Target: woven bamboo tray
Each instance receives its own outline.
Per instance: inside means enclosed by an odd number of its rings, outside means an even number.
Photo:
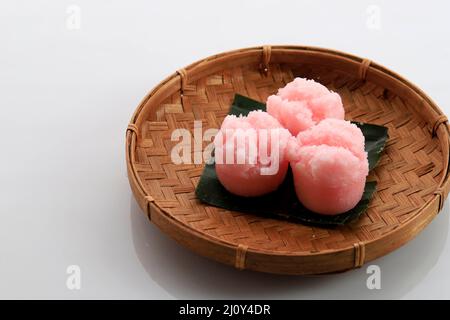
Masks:
[[[367,262],[391,252],[416,236],[439,212],[449,191],[449,130],[447,119],[433,101],[421,90],[397,74],[374,62],[344,53],[326,49],[298,46],[264,46],[231,51],[206,58],[176,72],[163,81],[144,98],[135,112],[126,131],[126,158],[130,185],[139,204],[152,222],[184,246],[202,255],[237,268],[284,274],[316,274],[337,272],[359,267]],[[193,120],[202,120],[203,129],[219,127],[229,108],[235,92],[262,101],[297,76],[311,78],[341,94],[346,111],[346,118],[387,126],[390,136],[379,164],[370,174],[369,179],[378,181],[377,190],[366,213],[358,220],[344,227],[326,229],[236,212],[232,212],[203,204],[196,199],[194,191],[203,169],[203,164],[173,164],[170,155],[171,149],[179,141],[170,141],[173,129],[186,128],[193,131]]]

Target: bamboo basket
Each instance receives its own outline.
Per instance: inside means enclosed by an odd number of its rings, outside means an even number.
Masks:
[[[446,117],[434,102],[421,90],[397,74],[372,61],[332,50],[300,46],[263,46],[237,50],[215,55],[192,64],[169,76],[146,96],[136,110],[126,131],[126,162],[131,188],[141,208],[152,222],[182,245],[202,255],[237,268],[280,274],[318,274],[338,272],[360,267],[365,263],[391,252],[415,237],[439,212],[449,191],[449,129]],[[202,120],[203,129],[219,127],[229,108],[235,92],[262,101],[297,76],[314,79],[342,96],[348,119],[388,126],[389,139],[378,166],[371,173],[368,179],[378,181],[377,190],[365,214],[358,220],[346,226],[330,229],[315,227],[238,212],[233,212],[206,205],[197,200],[194,192],[203,168],[203,164],[173,164],[170,155],[171,149],[179,141],[170,141],[173,129],[184,128],[193,131],[193,120]]]

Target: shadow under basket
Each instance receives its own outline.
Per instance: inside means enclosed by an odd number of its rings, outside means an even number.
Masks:
[[[126,131],[126,158],[129,181],[137,201],[152,222],[184,246],[202,255],[237,268],[280,274],[318,274],[338,272],[358,267],[396,249],[416,236],[434,217],[441,209],[450,187],[448,175],[449,153],[449,129],[446,116],[425,93],[402,77],[380,65],[369,60],[332,50],[300,46],[262,46],[222,53],[194,63],[176,72],[163,81],[146,96],[137,108]],[[174,164],[171,158],[171,150],[180,140],[171,138],[174,129],[188,129],[194,138],[194,120],[201,121],[203,133],[207,128],[219,128],[230,107],[233,98],[236,93],[264,102],[281,87],[292,81],[295,76],[312,79],[339,93],[342,98],[346,112],[346,119],[388,126],[389,138],[379,163],[367,179],[377,181],[377,189],[366,212],[356,221],[344,226],[331,229],[310,226],[238,212],[233,212],[203,204],[195,197],[195,189],[205,163],[195,164],[194,159],[202,156],[194,150],[194,143],[202,143],[203,148],[210,143],[197,136],[192,140],[191,153],[192,164]]]

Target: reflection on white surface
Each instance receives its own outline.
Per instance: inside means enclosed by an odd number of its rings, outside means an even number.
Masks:
[[[184,299],[192,298],[245,299],[269,299],[273,297],[289,299],[350,299],[389,299],[402,298],[424,279],[437,262],[442,253],[448,237],[449,217],[449,208],[447,204],[437,218],[416,238],[401,248],[386,256],[366,264],[363,268],[338,274],[318,276],[290,276],[266,274],[248,271],[240,271],[199,256],[182,247],[163,233],[149,221],[132,197],[130,214],[134,245],[138,257],[150,277],[175,298]],[[376,264],[381,268],[382,290],[369,290],[366,285],[367,278],[366,269],[370,264]]]

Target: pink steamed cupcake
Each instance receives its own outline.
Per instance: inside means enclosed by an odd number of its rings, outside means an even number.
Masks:
[[[327,118],[344,119],[344,110],[340,96],[336,93],[328,90],[326,87],[315,81],[302,78],[296,78],[284,87],[279,89],[277,94],[269,96],[267,100],[267,112],[273,116],[286,128],[295,136],[300,132],[306,130]]]
[[[215,151],[216,173],[221,184],[230,192],[237,195],[246,197],[259,196],[276,190],[283,181],[287,172],[288,164],[286,149],[288,141],[292,138],[288,130],[284,129],[277,120],[264,111],[252,111],[246,117],[229,115],[224,119],[221,128],[214,141]]]
[[[364,150],[364,137],[360,129],[355,125],[345,120],[331,119],[326,119],[310,129],[299,133],[295,140],[291,140],[290,145],[289,157],[294,177],[294,181],[297,197],[305,207],[320,214],[333,215],[343,213],[355,207],[362,197],[368,172],[368,165],[367,154]]]

